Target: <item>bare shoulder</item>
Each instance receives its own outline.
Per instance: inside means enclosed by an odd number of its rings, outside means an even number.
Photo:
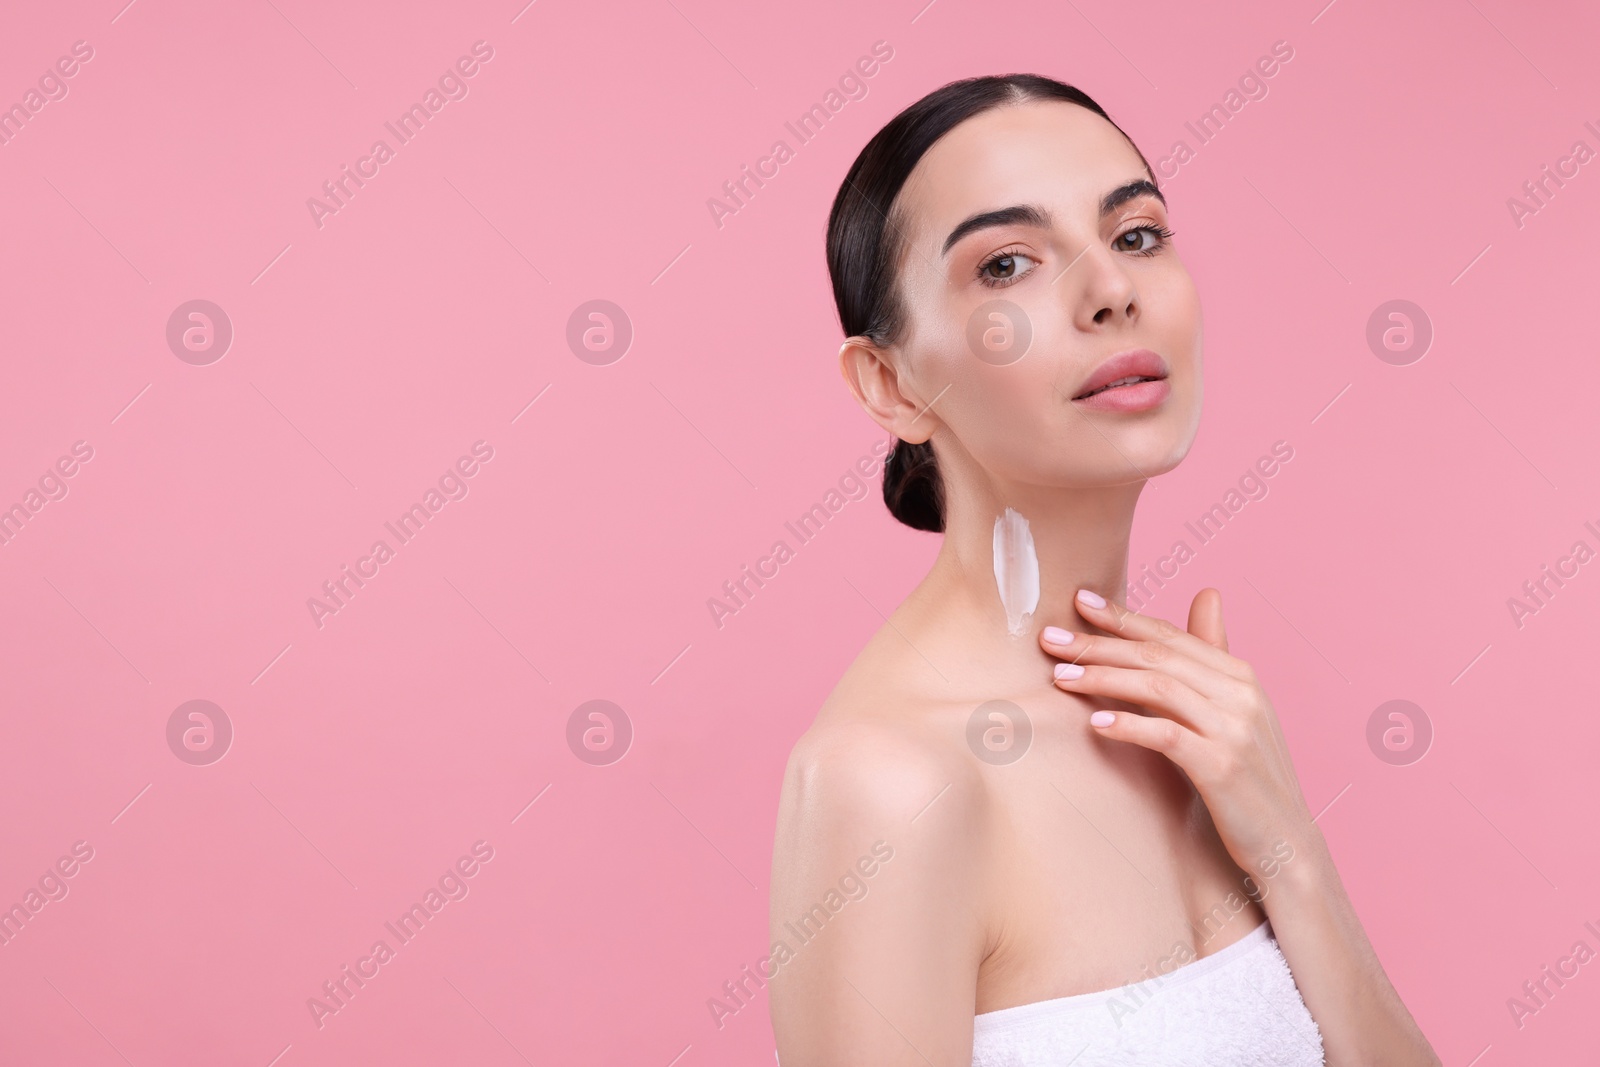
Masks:
[[[841,688],[789,754],[779,806],[769,921],[774,967],[782,965],[769,990],[774,1031],[785,1067],[848,1063],[911,1064],[904,1033],[934,1062],[961,1062],[972,1049],[973,1007],[978,971],[990,940],[983,915],[984,846],[981,781],[944,709],[898,703],[892,695]]]
[[[784,789],[805,807],[835,804],[852,807],[866,806],[887,815],[903,814],[908,821],[960,769],[920,727],[849,715],[817,721],[794,746],[786,766]]]
[[[962,730],[936,692],[920,689],[913,671],[880,632],[864,648],[819,710],[812,724],[791,750],[784,782],[784,794],[823,802],[843,789],[843,800],[897,808],[900,804],[915,803],[907,819],[932,797],[927,788],[941,789],[955,778],[973,775],[972,761],[962,745]]]
[[[915,701],[878,694],[837,692],[791,751],[785,771],[780,813],[816,825],[815,820],[863,820],[901,826],[920,825],[930,805],[948,800],[953,791],[962,802],[949,807],[969,806],[980,798],[981,779],[970,756],[961,746],[959,732],[952,733],[950,716],[938,708],[918,707]],[[943,819],[936,824],[951,827],[954,821]]]
[[[910,897],[933,893],[976,900],[987,807],[983,779],[964,743],[964,735],[952,712],[911,697],[843,685],[836,691],[789,754],[780,797],[773,860],[773,905],[801,904],[817,885],[832,881],[873,847],[895,852],[895,879]]]

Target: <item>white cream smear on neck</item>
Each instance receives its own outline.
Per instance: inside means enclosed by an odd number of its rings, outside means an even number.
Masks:
[[[1032,614],[1037,607],[1040,594],[1040,578],[1038,561],[1028,522],[1021,514],[1008,506],[995,523],[993,538],[993,567],[1001,601],[1007,616],[1008,634],[1017,636],[1025,632]]]

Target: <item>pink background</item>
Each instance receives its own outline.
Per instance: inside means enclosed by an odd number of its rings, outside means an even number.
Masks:
[[[1519,629],[1505,602],[1600,522],[1594,427],[1597,161],[1518,227],[1506,202],[1581,139],[1600,151],[1600,18],[1591,5],[1312,3],[995,5],[473,2],[333,8],[300,0],[109,0],[14,7],[0,33],[0,103],[17,102],[76,40],[95,54],[0,152],[3,278],[0,506],[15,504],[80,439],[94,454],[0,551],[5,744],[0,749],[0,905],[18,902],[77,840],[94,855],[0,952],[3,1062],[280,1064],[771,1063],[773,1044],[764,996],[717,1029],[705,1001],[764,951],[771,836],[785,755],[848,662],[930,564],[938,539],[897,526],[875,496],[848,505],[720,630],[706,605],[881,438],[843,388],[821,239],[829,202],[855,152],[902,106],[956,77],[1029,70],[1074,82],[1102,102],[1155,162],[1181,137],[1196,153],[1167,184],[1179,246],[1205,297],[1208,412],[1191,458],[1146,491],[1130,563],[1152,562],[1280,439],[1295,456],[1148,608],[1179,621],[1198,587],[1223,589],[1233,644],[1266,678],[1319,820],[1386,969],[1447,1065],[1546,1064],[1595,1048],[1600,963],[1591,963],[1519,1030],[1505,1002],[1600,923],[1594,662],[1600,563],[1589,563]],[[453,901],[319,1029],[306,1004],[479,839],[495,852]],[[455,99],[319,229],[305,205],[479,39],[495,50]],[[306,605],[480,439],[495,452],[450,504],[319,630]],[[193,298],[220,304],[235,328],[230,350],[206,367],[178,360],[164,340],[168,316]],[[1397,697],[1417,702],[1436,730],[1424,760],[1392,767],[1367,748],[1368,715]],[[592,698],[623,707],[636,735],[621,762],[591,767],[566,745],[568,715]],[[1368,316],[1393,298],[1420,304],[1436,332],[1425,358],[1394,367],[1367,347]],[[620,304],[636,332],[623,359],[591,366],[566,346],[568,316],[593,298]],[[196,767],[167,747],[168,717],[193,698],[224,708],[236,734],[223,760]],[[894,54],[809,145],[784,130],[880,39]],[[1281,39],[1295,55],[1208,145],[1185,129]],[[719,229],[706,202],[782,137],[796,156]]]

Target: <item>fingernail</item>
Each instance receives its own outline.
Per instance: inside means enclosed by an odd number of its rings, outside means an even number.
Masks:
[[[1104,598],[1090,590],[1086,589],[1080,589],[1077,593],[1077,599],[1081,602],[1093,608],[1102,608],[1106,607],[1106,602]]]
[[[1096,727],[1105,727],[1111,725],[1115,720],[1115,715],[1112,711],[1095,711],[1090,717],[1090,724]]]
[[[1042,635],[1044,640],[1052,644],[1063,645],[1069,644],[1074,638],[1074,634],[1068,630],[1053,626],[1048,626],[1043,629]]]
[[[1059,680],[1068,679],[1074,679],[1082,676],[1085,672],[1082,666],[1070,663],[1060,663],[1055,666],[1054,671],[1055,678]]]

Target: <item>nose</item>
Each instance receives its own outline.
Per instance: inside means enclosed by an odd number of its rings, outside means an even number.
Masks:
[[[1141,310],[1139,295],[1133,279],[1113,250],[1092,244],[1058,280],[1058,284],[1068,288],[1067,299],[1072,301],[1074,322],[1079,329],[1091,333],[1100,332],[1113,325],[1136,322]]]

